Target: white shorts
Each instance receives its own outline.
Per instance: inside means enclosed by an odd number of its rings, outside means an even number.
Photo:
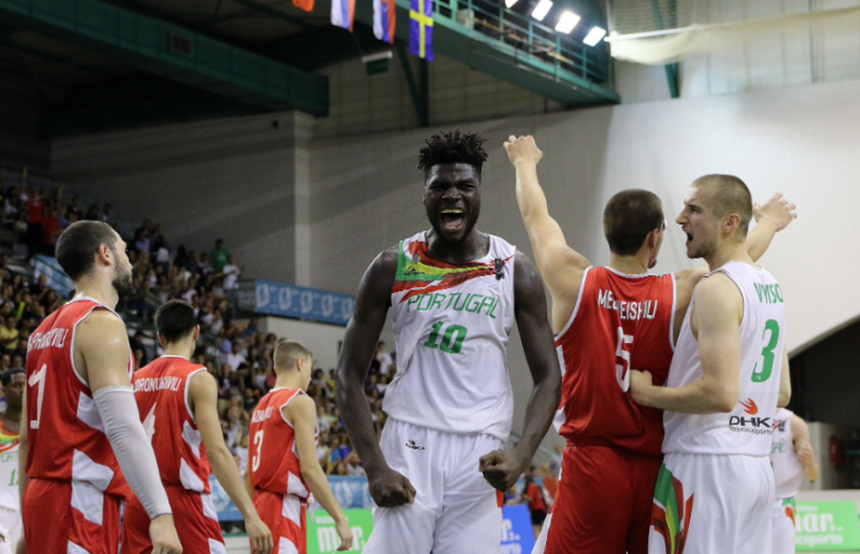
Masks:
[[[649,537],[649,554],[712,554],[721,553],[744,554],[761,554],[771,552],[771,513],[774,494],[773,474],[767,456],[759,457],[736,455],[704,455],[677,453],[670,453],[665,455],[655,489],[653,517]]]
[[[544,554],[546,548],[546,544],[553,514],[549,512],[542,526],[541,531],[536,541],[531,554]]]
[[[776,499],[773,504],[772,515],[772,550],[773,554],[795,554],[795,502],[793,497],[785,499]]]
[[[9,509],[4,507],[0,507],[0,533],[5,539],[0,545],[0,554],[14,554],[16,549],[16,544],[22,533],[22,520],[20,511]]]
[[[499,497],[479,471],[479,457],[502,448],[502,442],[497,438],[483,434],[456,434],[431,429],[389,419],[382,433],[380,448],[389,466],[409,479],[416,491],[415,503],[394,508],[373,507],[373,531],[363,550],[364,554],[427,554],[432,553],[457,554],[491,554],[500,552],[502,519]]]

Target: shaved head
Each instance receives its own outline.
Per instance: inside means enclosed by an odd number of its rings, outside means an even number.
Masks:
[[[294,369],[299,359],[312,358],[312,353],[297,341],[282,339],[277,342],[273,355],[274,367],[277,372],[286,371]]]
[[[721,218],[731,214],[736,214],[740,220],[736,232],[738,239],[745,240],[752,217],[752,200],[750,191],[742,180],[732,175],[713,174],[700,177],[690,185],[707,193],[707,207],[713,210],[714,215]]]

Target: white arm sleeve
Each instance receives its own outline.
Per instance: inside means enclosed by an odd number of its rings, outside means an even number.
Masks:
[[[132,387],[113,386],[99,389],[93,394],[104,428],[125,478],[151,519],[163,515],[172,513],[167,496],[161,481],[156,459],[149,440],[140,420]]]

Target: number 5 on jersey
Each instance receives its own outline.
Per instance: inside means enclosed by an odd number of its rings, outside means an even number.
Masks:
[[[617,327],[617,342],[616,355],[620,360],[621,363],[616,363],[616,379],[623,392],[628,392],[630,383],[630,373],[631,355],[630,351],[625,349],[625,345],[631,345],[634,339],[633,335],[625,335],[621,326]]]

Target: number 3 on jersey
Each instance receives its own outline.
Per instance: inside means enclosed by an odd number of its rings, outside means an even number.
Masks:
[[[256,447],[256,453],[252,457],[252,471],[256,472],[259,468],[261,460],[261,451],[263,440],[264,432],[261,430],[254,434],[253,443]]]
[[[775,359],[774,350],[778,344],[779,334],[779,323],[775,320],[767,320],[762,335],[763,341],[766,334],[770,331],[770,337],[767,344],[763,348],[761,352],[763,364],[761,371],[758,371],[758,361],[755,365],[751,377],[751,382],[759,383],[768,380],[771,376]]]

